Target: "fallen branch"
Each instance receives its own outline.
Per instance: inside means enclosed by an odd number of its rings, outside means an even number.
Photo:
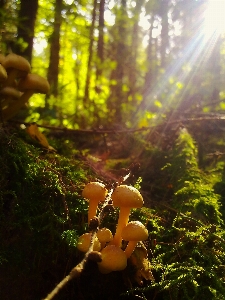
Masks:
[[[78,278],[81,274],[86,264],[89,259],[89,255],[93,250],[94,240],[96,236],[96,231],[92,233],[91,242],[89,249],[86,253],[82,261],[72,269],[68,275],[59,283],[57,285],[48,295],[47,297],[42,300],[52,300],[67,283],[73,279]]]

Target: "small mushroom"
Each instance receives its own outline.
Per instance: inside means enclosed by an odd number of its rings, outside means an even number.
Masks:
[[[5,58],[5,57],[1,52],[0,55],[0,64],[2,64],[2,63]]]
[[[28,74],[27,76],[19,81],[18,86],[19,91],[24,92],[20,98],[12,105],[3,111],[3,120],[7,120],[14,116],[27,102],[31,96],[35,93],[40,93],[44,94],[48,93],[48,92],[50,88],[48,81],[44,78],[36,74]]]
[[[7,86],[0,90],[0,97],[2,101],[2,108],[7,107],[11,102],[20,98],[21,94],[21,92],[20,92],[14,88],[9,86]]]
[[[96,214],[96,213],[98,205],[99,202],[103,202],[104,201],[108,191],[103,183],[97,182],[89,182],[84,188],[82,192],[82,196],[87,199],[89,199],[88,221],[89,224],[90,222],[90,220],[97,215]]]
[[[127,258],[123,250],[120,248],[114,245],[108,245],[101,251],[102,257],[101,255],[102,260],[98,265],[99,271],[104,274],[111,273],[109,272],[116,271],[121,271],[125,269],[127,265]]]
[[[101,245],[101,249],[103,249],[108,242],[112,241],[113,237],[112,233],[109,229],[104,227],[104,228],[99,229],[97,232],[97,236],[99,241],[100,241]]]
[[[122,231],[121,235],[123,240],[128,241],[128,244],[124,252],[125,252],[126,255],[128,259],[129,258],[134,250],[138,242],[141,241],[146,240],[148,237],[148,231],[144,225],[141,222],[137,221],[132,221],[127,224],[127,225]]]
[[[16,79],[24,77],[29,73],[31,72],[31,68],[30,64],[26,59],[21,56],[17,55],[13,53],[9,53],[2,61],[2,64],[5,69],[6,69],[8,76],[8,77],[4,84],[6,85],[4,86],[14,86],[15,80]]]
[[[81,251],[82,252],[87,252],[89,249],[91,243],[91,239],[92,235],[91,233],[85,233],[79,237],[77,245],[77,249]],[[100,251],[101,247],[101,245],[97,237],[96,236],[94,240],[93,251]]]
[[[127,225],[129,218],[131,208],[139,208],[143,206],[143,200],[142,196],[139,191],[135,188],[131,186],[123,185],[119,185],[121,186],[116,187],[111,197],[113,201],[113,205],[120,208],[119,217],[116,232],[113,239],[112,244],[116,245],[116,246],[120,247],[122,242],[121,233],[124,227]]]

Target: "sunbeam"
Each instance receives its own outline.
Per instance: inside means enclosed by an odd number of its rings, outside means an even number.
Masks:
[[[192,35],[186,42],[177,59],[171,62],[171,63],[157,80],[152,89],[152,86],[145,92],[144,99],[141,104],[136,113],[139,115],[140,119],[143,119],[143,114],[147,111],[151,111],[155,101],[159,100],[163,103],[159,114],[155,117],[154,121],[150,119],[150,122],[158,123],[162,117],[172,104],[173,110],[172,114],[170,114],[171,119],[176,111],[176,108],[181,104],[185,97],[189,86],[192,82],[195,75],[201,68],[205,64],[209,61],[214,48],[220,38],[221,34],[225,33],[225,20],[224,16],[225,8],[225,0],[209,0],[200,14],[195,16],[196,22],[196,27]],[[176,84],[170,84],[170,78],[176,78],[177,81],[182,83],[183,88],[179,92],[179,96],[177,93],[177,89]],[[174,103],[174,99],[176,99],[176,103]]]
[[[224,16],[225,8],[225,0],[209,0],[205,12],[204,30],[206,36],[210,36],[216,32],[220,34],[225,32],[225,20]]]

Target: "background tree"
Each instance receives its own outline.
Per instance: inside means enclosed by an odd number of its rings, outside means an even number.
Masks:
[[[17,38],[12,48],[13,52],[17,53],[19,55],[24,56],[27,60],[31,62],[32,56],[33,44],[35,25],[36,18],[38,7],[38,0],[32,0],[28,1],[24,0],[20,0],[20,7],[18,15],[18,21],[19,19],[17,30]]]
[[[48,70],[47,74],[47,78],[49,82],[50,86],[50,94],[46,96],[45,101],[45,109],[49,109],[49,103],[48,101],[50,96],[52,95],[54,100],[53,101],[57,103],[58,101],[58,89],[59,67],[60,45],[60,30],[62,22],[62,14],[61,16],[63,5],[63,0],[56,0],[55,3],[55,14],[54,18],[53,31],[51,36],[49,40],[50,46],[50,54]],[[61,116],[60,110],[58,115],[60,121],[60,125],[62,125]],[[54,105],[55,108],[58,105]]]

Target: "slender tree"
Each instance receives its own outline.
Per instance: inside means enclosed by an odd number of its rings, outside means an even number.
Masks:
[[[99,14],[98,33],[98,37],[97,52],[97,56],[100,64],[99,64],[100,66],[97,65],[96,77],[98,78],[101,74],[102,72],[102,64],[104,60],[104,25],[105,27],[104,20],[104,14],[105,0],[100,0],[99,7]]]
[[[113,30],[114,39],[112,44],[114,55],[114,59],[116,62],[116,68],[112,71],[110,80],[114,83],[110,87],[111,94],[110,95],[107,102],[109,112],[111,116],[112,122],[118,125],[122,124],[123,119],[122,106],[126,101],[126,95],[123,90],[123,86],[126,82],[125,80],[127,76],[125,73],[125,65],[127,64],[129,51],[128,48],[128,26],[127,5],[126,0],[120,0],[120,6],[117,7],[116,21]]]
[[[94,0],[93,4],[92,17],[92,21],[90,29],[90,33],[89,50],[89,54],[87,67],[87,71],[85,85],[84,96],[83,103],[85,108],[87,108],[89,104],[89,93],[90,85],[91,73],[92,63],[94,51],[94,32],[96,19],[97,3],[99,1],[95,0]]]
[[[128,94],[127,96],[131,99],[133,104],[135,105],[135,100],[136,102],[135,96],[139,89],[139,84],[137,79],[140,77],[140,72],[138,64],[138,53],[140,48],[139,45],[141,43],[140,30],[139,22],[140,18],[140,15],[143,8],[144,0],[140,0],[142,1],[136,1],[136,5],[132,11],[133,13],[132,21],[133,23],[131,34],[131,45],[130,49],[131,51],[130,56],[131,54],[131,59],[129,60],[128,65],[129,70],[127,71],[128,77],[128,81],[129,89]]]
[[[62,13],[63,0],[56,0],[55,3],[55,12],[53,28],[53,32],[50,38],[50,54],[49,65],[48,69],[47,78],[50,84],[51,89],[49,95],[47,95],[45,105],[46,108],[49,108],[49,105],[48,100],[50,95],[53,95],[56,99],[58,95],[58,84],[59,68],[59,64],[60,42],[60,30],[62,22],[62,17],[61,13]]]
[[[170,0],[162,0],[160,3],[159,12],[160,17],[161,15],[161,28],[162,26],[161,33],[161,43],[160,48],[161,62],[161,66],[162,68],[166,68],[167,62],[167,51],[169,48],[169,23],[168,18],[169,8],[169,4]]]
[[[33,43],[34,35],[35,23],[37,14],[38,6],[38,0],[21,0],[20,3],[20,8],[18,17],[19,19],[17,33],[17,40],[14,44],[13,51],[18,54],[25,57],[27,60],[31,62],[32,57]]]

